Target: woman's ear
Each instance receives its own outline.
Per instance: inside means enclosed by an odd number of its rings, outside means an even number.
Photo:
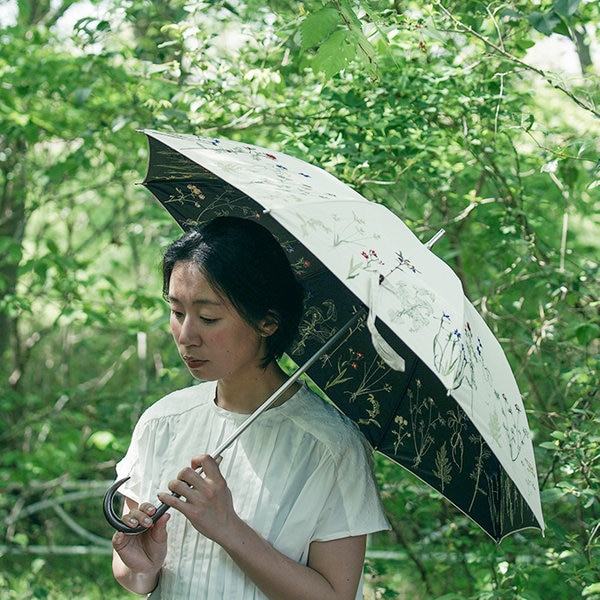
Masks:
[[[268,337],[274,334],[277,330],[279,326],[280,322],[279,315],[275,311],[271,310],[263,320],[258,323],[258,330],[261,336]]]

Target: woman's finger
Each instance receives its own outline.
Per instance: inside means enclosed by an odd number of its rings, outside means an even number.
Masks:
[[[202,482],[203,475],[197,472],[194,468],[190,467],[186,467],[180,471],[177,477],[178,480],[185,482],[188,486],[193,487],[198,484]]]
[[[116,531],[112,539],[112,544],[115,551],[119,552],[128,545],[130,536],[126,536],[123,532]]]
[[[216,460],[210,455],[200,455],[192,458],[192,469],[201,469],[206,477],[209,477],[214,480],[223,478],[220,472],[219,465],[223,458],[219,456]]]
[[[181,497],[188,498],[193,490],[199,488],[202,484],[202,478],[198,477],[198,478],[194,485],[185,480],[179,479],[171,480],[168,485],[168,489]],[[189,479],[193,479],[191,476]]]
[[[156,507],[152,504],[148,502],[144,503],[143,503],[138,507],[140,511],[141,511],[147,515],[148,515],[152,516],[156,511]]]
[[[143,510],[135,509],[130,512],[122,517],[122,521],[128,525],[135,527],[140,524],[145,527],[150,527],[153,523],[148,513],[141,511]]]
[[[178,511],[184,514],[186,514],[187,509],[189,509],[189,503],[184,499],[182,500],[181,498],[186,498],[181,493],[179,498],[171,494],[164,492],[158,493],[158,498],[161,502]],[[158,523],[162,522],[159,519]]]

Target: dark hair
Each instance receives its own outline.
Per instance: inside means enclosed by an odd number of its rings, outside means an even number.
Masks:
[[[235,217],[217,217],[207,223],[199,229],[188,232],[169,246],[165,252],[162,265],[163,279],[163,295],[167,297],[171,274],[176,263],[180,261],[188,261],[194,263],[207,279],[211,286],[225,297],[248,323],[258,330],[257,323],[266,318],[273,318],[278,324],[277,330],[266,339],[267,353],[263,362],[263,366],[280,357],[291,344],[297,334],[303,308],[304,291],[294,274],[283,249],[271,233],[263,226],[251,220]]]

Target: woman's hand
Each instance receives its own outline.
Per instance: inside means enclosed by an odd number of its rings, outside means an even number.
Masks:
[[[128,535],[121,532],[116,532],[113,537],[112,543],[115,552],[113,556],[113,570],[116,579],[120,582],[122,586],[131,591],[144,594],[153,590],[157,583],[159,574],[164,562],[167,551],[167,537],[166,524],[170,516],[165,514],[153,524],[150,517],[155,513],[156,509],[151,503],[144,503],[140,505],[126,498],[125,510],[130,511],[123,515],[122,520],[129,525],[136,526],[140,524],[148,528],[145,532],[134,535]]]
[[[216,460],[209,455],[201,455],[192,459],[190,467],[184,469],[178,474],[178,478],[169,482],[169,489],[180,495],[180,498],[164,493],[159,494],[159,500],[179,511],[186,517],[196,530],[206,537],[222,545],[229,535],[234,535],[233,531],[241,522],[233,507],[232,497],[226,481],[219,470],[220,457]],[[196,469],[202,469],[201,474]]]

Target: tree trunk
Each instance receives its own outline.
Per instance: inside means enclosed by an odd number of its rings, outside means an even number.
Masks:
[[[0,307],[4,307],[0,312],[0,360],[3,364],[8,366],[7,374],[18,365],[16,331],[16,319],[6,305],[8,300],[16,294],[18,279],[18,270],[22,252],[22,245],[26,223],[26,143],[23,139],[19,139],[9,148],[5,146],[3,151],[9,157],[0,173],[0,180],[2,184],[0,196],[0,239],[3,243],[0,247]],[[12,355],[7,354],[12,347]]]

